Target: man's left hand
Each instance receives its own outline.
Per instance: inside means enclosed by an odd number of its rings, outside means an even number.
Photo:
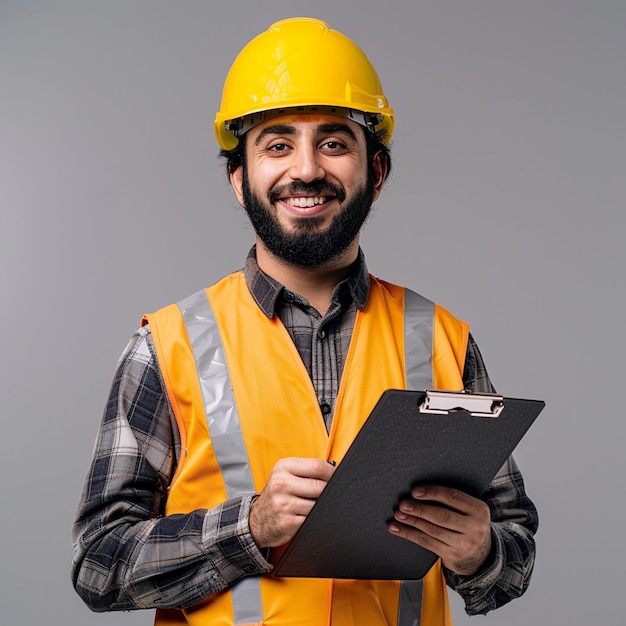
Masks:
[[[462,575],[473,575],[485,561],[490,553],[491,545],[490,511],[486,503],[456,489],[439,486],[420,486],[412,489],[410,498],[402,500],[394,515],[395,520],[388,525],[389,531],[393,534],[409,540],[435,553],[441,558],[443,565],[453,572]]]

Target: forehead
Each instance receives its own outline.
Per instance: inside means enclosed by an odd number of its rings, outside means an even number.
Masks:
[[[253,128],[248,132],[249,138],[249,144],[255,144],[267,137],[278,135],[282,135],[317,138],[321,135],[344,134],[357,143],[365,142],[364,129],[358,124],[344,117],[317,113],[301,113],[278,116],[264,122]]]

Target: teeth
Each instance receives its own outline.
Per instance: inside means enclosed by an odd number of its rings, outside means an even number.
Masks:
[[[325,203],[327,198],[319,196],[321,197],[292,197],[285,199],[285,202],[291,206],[299,208],[308,208]]]

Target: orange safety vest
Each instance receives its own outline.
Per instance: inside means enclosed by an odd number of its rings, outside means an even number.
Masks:
[[[241,271],[181,302],[145,316],[143,323],[149,322],[162,375],[181,436],[181,455],[166,502],[166,514],[187,513],[197,509],[214,507],[244,492],[261,492],[276,461],[287,456],[314,457],[340,461],[384,389],[392,388],[461,390],[469,327],[438,306],[408,290],[370,277],[370,294],[364,310],[357,312],[352,338],[341,381],[330,434],[326,432],[315,391],[298,351],[277,315],[269,319],[253,300]],[[335,580],[249,576],[188,610],[157,610],[156,625],[225,626],[259,624],[275,626],[360,626],[395,625],[448,626],[452,625],[445,581],[439,560],[422,581]]]

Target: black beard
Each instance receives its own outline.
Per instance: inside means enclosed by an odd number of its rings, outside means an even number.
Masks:
[[[259,238],[271,253],[291,265],[304,268],[320,267],[339,257],[353,243],[370,212],[375,192],[372,176],[368,176],[367,182],[333,219],[328,227],[322,232],[315,232],[322,220],[313,216],[299,219],[296,223],[296,232],[287,234],[261,198],[253,193],[244,166],[242,189],[246,212]],[[290,194],[294,195],[303,194],[321,195],[322,190],[332,192],[340,203],[346,198],[344,188],[322,181],[310,183],[297,182],[289,186]],[[270,208],[284,188],[271,190],[268,194]]]

